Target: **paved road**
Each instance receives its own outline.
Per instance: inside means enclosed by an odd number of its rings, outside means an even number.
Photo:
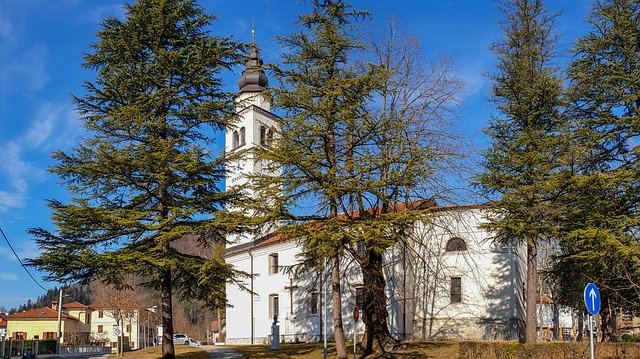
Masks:
[[[208,353],[210,358],[215,359],[247,359],[246,357],[240,354],[233,350],[220,345],[204,345],[202,346]]]

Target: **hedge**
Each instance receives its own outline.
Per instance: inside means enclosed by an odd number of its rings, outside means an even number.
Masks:
[[[534,344],[524,344],[516,342],[507,341],[483,342],[468,342],[460,342],[459,353],[459,358],[464,359],[548,359],[555,358],[578,359],[590,359],[589,346],[589,342],[542,342]],[[606,343],[597,342],[595,345],[595,357],[599,359],[635,359],[640,358],[640,344],[636,343]]]

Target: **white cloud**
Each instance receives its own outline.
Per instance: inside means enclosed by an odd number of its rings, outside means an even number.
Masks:
[[[15,274],[13,273],[1,272],[0,272],[0,280],[5,281],[16,281],[20,278]]]
[[[0,214],[10,209],[15,209],[24,207],[25,201],[25,193],[10,193],[6,191],[0,191]]]
[[[40,256],[41,252],[35,241],[28,240],[24,240],[20,242],[20,248],[17,249],[18,255],[23,261],[27,258],[35,258]]]
[[[0,161],[0,169],[4,175],[4,185],[10,189],[0,191],[0,213],[12,209],[24,208],[28,187],[27,180],[31,167],[22,157],[22,148],[16,142],[8,142],[0,146],[0,156],[2,156],[2,161]]]
[[[40,181],[46,177],[46,168],[40,168],[33,165],[31,158],[40,159],[44,156],[49,156],[52,150],[68,148],[76,143],[83,130],[70,102],[44,102],[35,110],[35,114],[30,124],[20,136],[11,141],[0,144],[0,155],[2,159],[0,163],[0,169],[5,175],[0,180],[0,213],[15,209],[24,208],[28,196],[29,184]]]
[[[25,134],[26,144],[32,147],[39,147],[48,139],[52,132],[55,126],[55,121],[59,113],[55,108],[42,114],[38,114],[38,116],[33,122],[31,126],[27,129],[27,133]],[[51,107],[50,105],[45,107]]]
[[[30,148],[48,152],[53,149],[67,148],[70,144],[76,143],[77,138],[82,130],[77,116],[70,102],[44,102],[37,108],[33,119],[30,125],[27,129],[21,141],[26,146]]]

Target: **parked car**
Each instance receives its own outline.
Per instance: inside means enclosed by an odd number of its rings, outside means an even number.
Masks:
[[[198,346],[202,345],[201,344],[198,340],[191,338],[189,338],[189,345]]]
[[[188,345],[190,344],[189,341],[190,338],[185,334],[181,333],[175,333],[173,337],[173,343],[176,344],[181,344]]]

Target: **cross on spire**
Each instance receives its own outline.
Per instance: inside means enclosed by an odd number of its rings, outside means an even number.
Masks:
[[[285,290],[287,290],[289,291],[290,299],[290,313],[293,314],[293,293],[294,289],[298,288],[298,285],[294,285],[293,282],[292,278],[290,278],[290,284],[289,286],[285,286]]]
[[[251,32],[252,36],[252,45],[255,46],[255,18],[252,18],[252,28]]]

